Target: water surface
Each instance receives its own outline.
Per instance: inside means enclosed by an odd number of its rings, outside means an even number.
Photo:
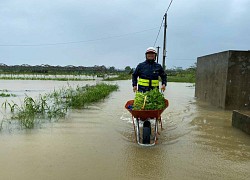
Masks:
[[[188,83],[168,83],[165,95],[171,105],[162,113],[163,129],[159,138],[159,143],[153,147],[143,147],[136,144],[134,134],[131,115],[124,107],[126,101],[134,98],[130,81],[116,81],[119,86],[118,91],[111,94],[107,99],[81,110],[71,110],[66,118],[54,123],[46,123],[32,130],[24,130],[16,128],[9,124],[4,123],[4,128],[0,133],[0,156],[1,166],[0,171],[1,179],[16,179],[20,180],[33,179],[39,180],[48,179],[131,179],[170,179],[174,180],[185,179],[248,179],[250,175],[250,136],[231,126],[232,111],[225,111],[196,101],[194,97],[194,87]],[[19,95],[6,99],[20,102],[25,93],[34,97],[41,93],[46,93],[62,87],[67,86],[67,82],[49,81],[0,81],[2,89],[7,89]],[[91,84],[95,84],[94,80],[92,81],[68,82],[72,86]],[[5,98],[1,98],[0,102],[4,102]],[[3,118],[3,110],[0,117]]]

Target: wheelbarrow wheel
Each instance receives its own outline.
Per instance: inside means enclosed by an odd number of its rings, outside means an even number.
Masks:
[[[150,144],[150,140],[151,130],[151,125],[150,121],[146,120],[145,122],[144,120],[143,127],[143,144]]]
[[[149,127],[143,127],[143,144],[150,144],[150,140],[151,128]]]

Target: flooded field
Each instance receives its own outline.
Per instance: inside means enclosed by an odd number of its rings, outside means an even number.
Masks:
[[[226,111],[195,101],[193,84],[183,83],[168,83],[165,95],[171,105],[162,113],[163,125],[158,145],[151,147],[143,147],[136,144],[134,134],[131,115],[124,107],[126,101],[134,98],[130,81],[111,82],[119,85],[119,90],[113,93],[105,100],[81,110],[71,110],[66,118],[53,123],[44,123],[38,128],[30,130],[21,129],[3,121],[3,128],[0,132],[0,156],[1,166],[0,171],[1,179],[16,179],[21,180],[34,179],[38,180],[48,179],[52,180],[63,179],[136,179],[169,179],[173,180],[188,179],[206,179],[210,180],[219,179],[233,179],[247,180],[250,176],[250,136],[231,126],[231,111]],[[49,81],[8,81],[1,80],[1,89],[6,89],[17,97],[0,98],[1,105],[6,99],[19,103],[27,95],[34,97],[63,87],[91,84],[95,84],[95,81],[81,81],[73,82]],[[0,111],[0,123],[5,116],[3,110]]]

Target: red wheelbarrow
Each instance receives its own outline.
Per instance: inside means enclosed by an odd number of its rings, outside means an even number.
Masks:
[[[168,107],[169,103],[167,99],[165,99],[165,108],[160,110],[133,110],[133,108],[134,100],[130,100],[125,104],[125,108],[131,113],[132,117],[135,134],[136,138],[136,142],[140,145],[147,146],[152,146],[156,144],[157,140],[157,135],[159,134],[158,129],[158,125],[160,122],[161,126],[161,130],[162,128],[162,124],[161,115],[164,110]]]

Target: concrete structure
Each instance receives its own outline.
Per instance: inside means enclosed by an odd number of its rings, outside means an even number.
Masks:
[[[232,126],[236,127],[236,128],[240,129],[250,135],[250,111],[233,111],[232,120]]]
[[[250,51],[236,51],[231,50],[204,56],[198,57],[197,62],[196,84],[195,91],[195,95],[199,100],[203,101],[208,102],[213,105],[225,109],[230,110],[237,109],[250,110]]]

